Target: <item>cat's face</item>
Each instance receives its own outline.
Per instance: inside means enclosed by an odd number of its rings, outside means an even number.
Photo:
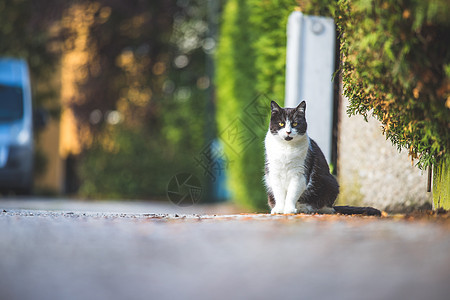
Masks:
[[[303,136],[306,132],[307,127],[307,123],[305,118],[306,102],[302,101],[296,108],[281,108],[275,101],[271,101],[271,118],[269,128],[271,133],[276,136],[285,141],[288,142],[298,139]]]

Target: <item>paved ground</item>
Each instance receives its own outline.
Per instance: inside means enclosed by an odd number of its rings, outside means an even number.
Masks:
[[[447,299],[450,292],[450,227],[448,221],[431,218],[418,220],[401,217],[384,218],[307,215],[288,216],[252,215],[213,215],[214,211],[223,213],[224,207],[193,207],[197,214],[163,204],[121,203],[94,203],[66,201],[22,201],[0,200],[0,299],[273,299]]]

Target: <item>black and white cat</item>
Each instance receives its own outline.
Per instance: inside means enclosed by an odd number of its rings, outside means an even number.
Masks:
[[[381,215],[380,211],[369,207],[333,206],[339,192],[339,186],[335,178],[330,172],[325,158],[317,143],[307,136],[307,124],[305,116],[306,110],[306,101],[301,102],[296,108],[282,108],[273,100],[271,106],[271,117],[269,129],[265,139],[266,160],[265,173],[265,179],[268,195],[268,201],[272,214],[321,213],[331,213]]]

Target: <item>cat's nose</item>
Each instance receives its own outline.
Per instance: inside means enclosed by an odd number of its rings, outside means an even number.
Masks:
[[[291,131],[286,131],[286,132],[288,135],[291,134]]]

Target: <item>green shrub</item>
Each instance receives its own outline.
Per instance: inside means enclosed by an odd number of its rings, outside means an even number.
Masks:
[[[450,117],[450,74],[450,53],[447,48],[450,43],[450,5],[445,0],[393,0],[373,1],[341,1],[336,20],[341,33],[341,48],[343,55],[343,73],[344,93],[350,99],[349,114],[372,114],[382,122],[385,135],[400,149],[404,148],[408,150],[411,157],[418,160],[419,167],[424,168],[436,162],[438,158],[449,154],[450,133],[449,129]]]

